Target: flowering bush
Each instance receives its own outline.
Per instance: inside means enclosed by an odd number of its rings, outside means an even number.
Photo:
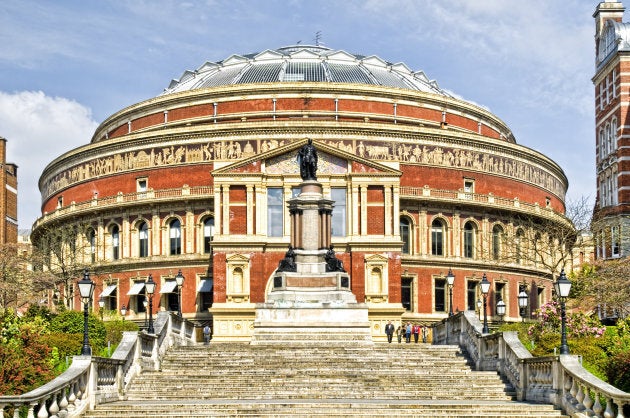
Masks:
[[[545,334],[556,334],[560,333],[561,327],[561,315],[559,302],[554,300],[542,306],[536,311],[539,321],[534,324],[528,329],[528,333],[531,338],[535,340],[540,339]],[[587,337],[599,337],[603,335],[606,328],[602,326],[597,318],[589,317],[581,313],[573,313],[567,312],[566,317],[566,322],[567,336],[572,338]]]

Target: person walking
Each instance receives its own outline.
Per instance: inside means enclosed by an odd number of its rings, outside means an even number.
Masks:
[[[393,336],[394,332],[394,326],[391,321],[389,321],[385,328],[385,332],[387,336],[388,342],[389,343],[393,342],[392,341]]]
[[[402,324],[397,327],[396,332],[398,343],[401,343],[402,341],[403,332]]]
[[[414,324],[412,330],[414,339],[414,343],[416,343],[417,344],[419,340],[420,329],[420,325],[418,324]]]
[[[405,335],[406,343],[410,343],[411,339],[412,327],[411,323],[407,323],[405,330]]]
[[[423,325],[422,328],[422,339],[423,343],[425,343],[427,342],[427,338],[428,330],[426,325]]]
[[[204,341],[204,345],[208,345],[210,341],[211,329],[209,325],[207,323],[203,329]]]

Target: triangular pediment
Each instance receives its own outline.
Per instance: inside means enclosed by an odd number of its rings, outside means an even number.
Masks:
[[[308,139],[304,138],[285,145],[278,145],[277,141],[269,140],[265,151],[212,171],[214,177],[232,176],[236,174],[249,176],[254,175],[281,176],[294,175],[299,176],[300,172],[297,160],[297,155],[300,148],[307,143]],[[398,170],[365,158],[360,157],[355,154],[353,149],[345,150],[342,142],[313,140],[318,156],[318,164],[317,175],[325,176],[346,175],[350,174],[361,175],[399,177],[403,174]]]

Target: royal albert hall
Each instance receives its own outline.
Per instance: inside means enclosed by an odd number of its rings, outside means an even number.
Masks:
[[[163,310],[178,311],[180,295],[182,316],[202,324],[212,322],[214,340],[248,340],[252,335],[256,303],[265,302],[272,285],[272,277],[290,242],[291,227],[288,205],[302,181],[295,155],[310,138],[318,151],[317,181],[322,184],[324,196],[334,202],[330,226],[334,251],[350,275],[351,289],[358,301],[367,304],[372,335],[383,339],[386,321],[429,323],[443,319],[451,311],[474,310],[481,316],[481,281],[484,273],[492,285],[486,299],[488,321],[499,320],[495,306],[501,300],[506,306],[505,320],[521,320],[517,296],[524,290],[528,296],[527,316],[552,296],[553,279],[547,270],[523,256],[504,258],[502,254],[521,254],[529,250],[526,245],[514,252],[507,248],[532,232],[515,220],[540,216],[563,223],[568,180],[560,167],[545,155],[517,143],[509,127],[489,110],[450,94],[420,71],[373,56],[361,56],[320,46],[297,45],[208,62],[172,81],[161,95],[121,109],[100,124],[89,143],[55,158],[41,174],[42,216],[35,222],[32,237],[36,246],[51,228],[76,226],[81,233],[71,248],[78,249],[96,284],[93,310],[126,310],[126,319],[142,323],[146,317],[146,280],[150,274],[156,283],[152,315]],[[180,288],[174,279],[180,271],[185,280]],[[455,278],[451,287],[446,279],[450,268]],[[81,307],[77,291],[75,308]]]

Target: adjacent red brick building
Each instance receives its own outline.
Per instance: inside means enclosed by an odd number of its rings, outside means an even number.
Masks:
[[[172,281],[180,269],[185,278],[182,294],[183,316],[201,321],[213,318],[215,335],[227,339],[247,339],[251,334],[256,303],[265,301],[272,276],[290,241],[288,203],[301,181],[295,154],[307,139],[312,139],[320,154],[317,175],[326,196],[335,202],[332,219],[332,243],[351,276],[351,287],[359,302],[367,302],[374,335],[382,335],[385,321],[392,318],[428,322],[443,318],[451,307],[445,277],[450,268],[455,275],[452,310],[478,309],[479,283],[484,273],[492,283],[488,312],[492,318],[497,300],[506,302],[508,318],[519,318],[517,294],[526,287],[532,310],[551,297],[552,277],[541,265],[521,255],[509,259],[504,255],[532,251],[519,240],[532,232],[518,219],[545,218],[562,224],[567,180],[560,166],[545,156],[516,142],[511,130],[489,110],[449,94],[422,72],[372,56],[355,55],[322,47],[300,45],[248,55],[234,55],[218,63],[208,62],[172,81],[162,95],[125,108],[103,121],[88,144],[59,156],[46,167],[40,179],[42,214],[33,231],[34,241],[43,240],[48,225],[78,225],[83,232],[83,256],[97,283],[96,295],[107,299],[106,309],[119,309],[124,303],[132,318],[143,319],[144,283],[150,273],[157,282],[156,309],[177,309],[177,290]]]

